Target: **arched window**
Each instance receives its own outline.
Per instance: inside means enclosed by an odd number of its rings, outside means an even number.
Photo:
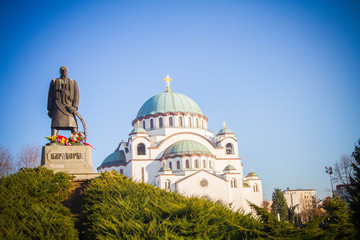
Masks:
[[[171,182],[168,178],[165,182],[165,189],[170,189]]]
[[[150,128],[153,129],[154,128],[153,119],[151,119],[150,122]]]
[[[161,118],[159,118],[159,128],[162,128],[163,126],[163,119]]]
[[[169,167],[172,171],[172,164],[173,163],[169,162]]]
[[[137,155],[145,155],[145,145],[142,143],[141,143],[137,145]]]
[[[206,168],[206,162],[207,161],[203,160],[203,168]]]
[[[180,169],[180,161],[177,161],[177,169]]]
[[[195,160],[194,162],[194,166],[195,168],[199,168],[198,164],[198,160]]]
[[[169,117],[169,126],[172,127],[173,127],[173,118],[171,117]]]
[[[232,154],[233,154],[233,145],[231,143],[227,143],[229,144],[226,144],[226,153],[227,155]]]
[[[199,128],[199,120],[200,119],[196,118],[196,127]]]
[[[211,160],[209,160],[209,168],[212,168]]]
[[[231,179],[231,188],[237,188],[237,183],[236,179],[232,178],[234,179]]]
[[[254,192],[258,192],[259,191],[258,186],[256,183],[253,185],[253,190]]]
[[[179,126],[182,127],[183,125],[183,121],[182,117],[179,117]]]
[[[192,126],[191,121],[191,117],[188,118],[188,124],[190,128]]]
[[[124,175],[123,174],[123,169],[120,169],[120,174]]]
[[[189,160],[186,160],[185,165],[188,170],[190,167],[190,165]]]

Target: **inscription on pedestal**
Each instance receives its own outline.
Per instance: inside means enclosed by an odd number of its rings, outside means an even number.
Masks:
[[[52,145],[47,146],[43,146],[42,157],[41,162],[43,166],[53,170],[56,172],[61,171],[67,172],[71,174],[82,173],[93,173],[94,171],[92,167],[91,150],[90,146],[72,146]]]

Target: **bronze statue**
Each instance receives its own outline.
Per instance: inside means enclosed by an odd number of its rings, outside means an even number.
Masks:
[[[69,130],[73,133],[77,132],[77,124],[75,116],[76,112],[78,108],[79,100],[79,94],[77,82],[67,77],[68,69],[65,65],[60,68],[60,78],[53,79],[50,84],[48,96],[48,103],[47,108],[49,117],[52,118],[51,129],[51,136],[58,136],[58,130]]]

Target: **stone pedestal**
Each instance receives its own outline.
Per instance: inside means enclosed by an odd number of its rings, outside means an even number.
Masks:
[[[41,165],[56,172],[63,171],[75,176],[75,179],[86,179],[93,178],[99,175],[98,173],[94,173],[92,166],[91,149],[89,146],[82,145],[78,146],[68,146],[53,144],[55,145],[50,144],[42,147],[42,152],[41,161]]]

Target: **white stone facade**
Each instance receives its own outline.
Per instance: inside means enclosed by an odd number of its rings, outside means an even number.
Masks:
[[[127,142],[121,142],[115,152],[107,158],[98,168],[99,172],[115,170],[137,181],[141,181],[165,189],[178,192],[186,196],[196,196],[222,202],[236,210],[243,209],[247,212],[251,211],[246,200],[247,200],[260,206],[263,200],[262,187],[262,180],[255,174],[244,177],[243,166],[239,153],[236,136],[228,129],[224,128],[215,136],[213,132],[207,129],[208,119],[202,114],[190,112],[159,112],[153,111],[154,113],[138,117],[131,123],[134,129],[130,134]],[[170,147],[184,141],[191,144],[189,148],[183,147],[178,147],[168,155]],[[201,147],[202,151],[197,151],[197,147]],[[179,104],[173,101],[172,105]]]

